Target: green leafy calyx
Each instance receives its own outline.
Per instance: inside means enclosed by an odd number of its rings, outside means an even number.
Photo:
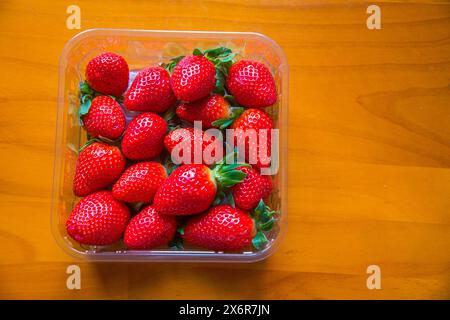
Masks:
[[[176,57],[171,59],[169,63],[163,65],[164,68],[170,73],[172,73],[177,64],[186,56],[178,56]]]
[[[225,92],[225,82],[228,71],[231,66],[234,62],[234,59],[236,55],[231,49],[224,47],[220,47],[207,50],[203,52],[199,49],[195,49],[193,52],[194,55],[202,55],[206,58],[213,63],[216,69],[216,73],[215,77],[216,79],[216,83],[214,91],[215,93],[224,94]]]
[[[95,138],[88,140],[79,150],[79,152],[81,152],[87,147],[92,144],[97,142],[101,142],[102,141],[96,138]]]
[[[255,222],[255,225],[257,232],[255,236],[252,241],[254,247],[259,250],[268,242],[267,238],[264,233],[272,230],[274,224],[277,219],[273,216],[277,214],[277,211],[272,210],[266,205],[262,199],[261,199],[258,205],[251,214]]]
[[[232,112],[230,116],[229,117],[220,119],[213,122],[212,123],[213,126],[220,129],[221,130],[225,129],[231,125],[244,111],[244,107],[231,107]]]
[[[84,125],[82,120],[82,116],[87,114],[89,111],[91,105],[92,99],[93,99],[95,95],[95,91],[91,88],[90,87],[87,82],[81,82],[79,87],[80,91],[80,104],[78,112],[79,120],[81,125]]]
[[[218,183],[219,190],[224,190],[231,187],[245,179],[246,173],[237,168],[244,167],[250,167],[250,164],[240,163],[236,163],[237,155],[237,151],[235,150],[227,155],[218,163],[216,165],[213,170],[213,173],[217,183]]]

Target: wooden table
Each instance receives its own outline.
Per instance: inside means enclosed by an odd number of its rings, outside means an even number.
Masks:
[[[280,250],[266,261],[254,264],[169,264],[79,263],[68,256],[56,245],[50,231],[50,203],[53,170],[58,58],[65,43],[79,31],[66,29],[67,7],[72,2],[48,1],[3,1],[0,7],[1,92],[0,177],[0,298],[123,298],[142,299],[190,298],[313,299],[336,298],[450,298],[450,4],[445,1],[419,1],[415,3],[392,1],[378,1],[381,11],[382,30],[370,30],[366,27],[367,3],[358,1],[261,1],[208,1],[168,2],[112,1],[107,3],[76,0],[81,9],[81,30],[99,27],[153,29],[256,31],[268,35],[283,47],[290,65],[289,230]],[[81,267],[82,290],[66,289],[66,267],[75,263]],[[381,290],[369,290],[366,285],[368,265],[378,265],[381,269]]]

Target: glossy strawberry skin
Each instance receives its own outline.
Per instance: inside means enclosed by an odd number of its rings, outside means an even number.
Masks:
[[[250,167],[239,167],[238,169],[246,173],[245,179],[231,188],[232,193],[236,206],[244,210],[252,210],[256,208],[260,201],[265,199],[269,196],[272,191],[272,182],[269,176],[262,176],[259,172],[254,169]]]
[[[268,68],[260,62],[248,60],[241,60],[230,67],[226,82],[226,86],[231,95],[233,95],[237,102],[241,105],[248,108],[259,108],[271,106],[277,101],[277,93],[274,79]]]
[[[128,167],[119,179],[114,185],[112,191],[114,197],[119,200],[131,203],[135,203],[142,202],[147,203],[152,202],[155,194],[161,184],[167,177],[166,169],[160,163],[152,162],[141,162]]]
[[[183,240],[191,244],[204,248],[217,251],[230,251],[241,250],[249,246],[256,232],[254,222],[247,213],[237,208],[234,208],[228,205],[219,205],[212,208],[203,214],[190,218],[184,229]]]
[[[124,244],[130,249],[142,250],[143,249],[149,250],[160,246],[167,245],[174,236],[177,226],[175,216],[165,215],[159,214],[151,205],[145,208],[134,217],[132,219],[126,229],[124,237]]]
[[[191,102],[206,97],[215,88],[215,65],[202,55],[193,55],[191,56],[187,56],[180,61],[174,69],[171,78],[171,84],[173,92],[178,99],[187,102]]]
[[[164,147],[164,138],[168,129],[166,121],[155,113],[147,112],[139,115],[131,121],[125,131],[121,144],[124,155],[128,158],[134,160],[141,160],[154,158],[160,154]]]
[[[175,163],[188,164],[197,162],[195,158],[195,152],[200,151],[200,150],[196,150],[197,146],[201,146],[201,154],[198,158],[199,163],[204,163],[210,165],[221,159],[216,159],[213,145],[215,142],[215,136],[210,135],[198,128],[188,127],[190,128],[179,128],[172,131],[165,137],[164,142],[166,149],[171,153],[172,161]],[[190,154],[189,161],[183,161],[184,152],[189,152]],[[209,148],[205,153],[205,149],[211,146],[211,153]],[[177,150],[173,150],[177,147]],[[208,155],[205,158],[204,155]]]
[[[88,113],[82,116],[83,123],[84,127],[91,137],[104,137],[113,140],[118,139],[122,134],[125,129],[126,123],[125,115],[120,105],[115,100],[108,96],[98,96],[92,100]]]
[[[101,191],[92,194],[82,199],[73,209],[66,223],[66,228],[68,235],[81,244],[92,245],[109,245],[119,240],[122,236],[130,217],[129,209],[125,204],[113,198],[112,194],[108,191]]]
[[[274,128],[273,121],[267,113],[260,109],[246,109],[233,123],[230,128],[233,129],[242,129],[235,131],[236,140],[235,138],[235,144],[236,146],[238,141],[245,141],[245,154],[246,162],[257,167],[258,168],[270,166],[271,146],[271,132],[270,130]],[[251,139],[244,134],[252,129],[256,131],[256,139]],[[259,131],[266,130],[266,135],[267,139],[265,140],[260,139]],[[263,150],[266,149],[266,157],[259,155],[259,149],[263,147],[262,154],[264,154]],[[238,146],[238,150],[241,154],[244,150]]]
[[[96,191],[102,190],[112,184],[120,177],[126,165],[126,161],[119,148],[102,143],[95,142],[85,147],[80,153],[76,165],[74,181],[74,194],[79,197],[86,196]]]
[[[177,107],[176,112],[177,116],[182,119],[189,122],[200,121],[202,122],[202,127],[206,129],[214,127],[212,123],[213,122],[220,119],[229,118],[232,112],[231,113],[230,105],[226,99],[222,96],[217,94],[213,94],[202,99],[189,103],[182,103]]]
[[[124,58],[114,53],[108,52],[100,55],[90,60],[86,68],[85,76],[87,81],[91,88],[106,95],[121,96],[128,86],[129,74],[129,70],[128,65]]]
[[[126,109],[134,111],[149,111],[159,113],[164,112],[176,102],[176,98],[172,91],[170,84],[170,75],[163,67],[150,67],[139,72],[125,95],[124,104]]]
[[[212,172],[207,166],[200,164],[190,164],[188,165],[183,165],[174,170],[170,176],[162,183],[155,196],[153,205],[158,212],[162,214],[179,215],[188,215],[198,213],[206,210],[213,202],[216,194],[217,188],[214,178],[212,176]]]

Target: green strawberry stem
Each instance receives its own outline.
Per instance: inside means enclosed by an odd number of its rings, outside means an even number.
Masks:
[[[212,205],[215,206],[222,204],[226,203],[225,202],[226,197],[226,193],[222,190],[218,190],[216,196]]]
[[[102,141],[100,142],[104,142],[109,144],[116,145],[118,146],[121,138],[120,136],[118,139],[114,140],[101,136],[99,136],[96,138]]]
[[[177,229],[175,234],[173,238],[169,243],[169,248],[170,248],[174,250],[183,250],[184,248],[184,242],[182,236],[184,235],[184,231],[185,225],[186,222],[182,222],[180,226]]]
[[[242,107],[232,107],[231,110],[232,110],[232,114],[227,118],[223,118],[215,121],[213,122],[212,123],[213,126],[218,128],[221,130],[222,130],[228,127],[244,112],[244,108]]]
[[[219,189],[222,189],[231,187],[238,183],[243,181],[246,175],[247,174],[235,168],[242,166],[242,164],[233,164],[231,165],[225,165],[217,167],[213,170],[214,176],[218,184]]]
[[[236,206],[233,194],[231,192],[227,192],[226,195],[226,200],[228,204],[234,208],[236,207]]]
[[[88,142],[93,139],[96,141],[94,142],[102,142],[107,144],[116,146],[120,147],[120,142],[123,135],[115,140],[114,140],[101,136],[100,135],[94,138],[87,134],[87,138]]]
[[[258,250],[264,247],[268,240],[265,233],[271,230],[276,220],[274,216],[277,212],[271,209],[266,205],[262,199],[261,199],[258,205],[251,214],[254,220],[257,232],[255,236],[252,240],[253,246]]]
[[[181,226],[177,228],[177,232],[182,235],[184,235],[184,226]]]
[[[170,108],[162,115],[163,119],[167,122],[168,126],[168,132],[166,133],[169,133],[174,130],[181,127],[180,121],[178,117],[176,115],[176,107],[174,106]]]
[[[80,106],[78,111],[78,115],[79,121],[81,126],[84,126],[83,119],[82,121],[82,116],[87,114],[89,111],[92,101],[95,97],[103,95],[103,94],[92,89],[86,81],[80,83],[79,87],[80,91]],[[115,100],[120,103],[123,102],[123,96],[117,97],[111,95],[107,95],[111,98]]]
[[[177,56],[177,57],[170,59],[170,62],[166,64],[163,63],[161,66],[165,68],[169,73],[172,73],[174,68],[176,67],[176,65],[186,56]]]
[[[82,116],[87,114],[89,111],[94,94],[93,90],[92,90],[86,82],[82,82],[80,85],[80,104],[78,112],[78,116],[80,124],[80,125],[84,126],[83,119],[82,121]]]
[[[212,205],[217,205],[227,203],[233,207],[235,207],[234,199],[229,189],[231,187],[238,183],[242,182],[246,178],[246,173],[237,168],[244,167],[250,167],[250,164],[240,163],[235,163],[238,156],[237,150],[235,150],[224,157],[220,162],[216,164],[212,171],[214,177],[217,184],[217,190],[215,199]]]
[[[243,166],[250,167],[250,164],[240,163],[236,163],[236,159],[238,159],[238,152],[236,148],[231,152],[221,159],[221,161],[217,163],[213,169],[214,176],[219,183],[219,186],[223,188],[227,188],[232,186],[240,182],[245,178],[246,174],[239,170],[235,170],[239,167]]]
[[[226,93],[225,92],[224,97],[230,104],[231,106],[231,114],[230,116],[225,118],[219,119],[213,122],[212,123],[213,126],[220,129],[221,130],[225,129],[231,125],[244,111],[244,107],[240,106],[235,100],[233,96]]]
[[[224,97],[232,106],[241,107],[236,101],[234,97],[234,96],[231,95],[227,93],[223,95],[225,96]]]
[[[180,227],[179,229],[178,227],[176,234],[175,232],[174,238],[170,241],[168,245],[170,249],[177,250],[182,250],[184,249],[184,245],[182,237],[184,231],[182,227]]]
[[[174,170],[175,170],[181,165],[177,165],[172,162],[171,159],[170,153],[166,152],[165,151],[164,155],[161,160],[162,164],[166,171],[168,177]]]
[[[96,142],[100,142],[102,141],[96,138],[91,138],[93,139],[89,139],[79,150],[79,152],[81,152],[88,146]]]
[[[79,152],[83,151],[86,147],[95,142],[101,143],[105,143],[111,145],[119,146],[120,144],[120,138],[116,140],[113,140],[100,136],[93,138],[88,135],[88,139],[86,143],[79,149]]]
[[[213,203],[214,206],[218,205],[227,204],[235,208],[236,206],[233,194],[232,194],[231,190],[227,189],[229,190],[219,190]]]
[[[225,94],[225,84],[226,76],[228,75],[228,71],[231,66],[234,62],[235,53],[232,53],[231,49],[224,47],[217,47],[219,48],[210,49],[203,52],[204,56],[215,65],[216,69],[216,85],[214,91],[216,93]],[[201,50],[197,49],[193,52],[201,53]]]
[[[268,240],[264,233],[260,231],[258,231],[252,241],[253,246],[258,250],[260,250],[268,241]]]
[[[240,170],[237,170],[237,168],[242,167],[250,167],[250,164],[240,163],[235,163],[238,156],[236,149],[228,154],[219,162],[215,166],[212,170],[218,189],[217,196],[222,197],[227,196],[221,194],[221,191],[225,192],[229,188],[240,182],[241,182],[245,179],[246,173]],[[219,202],[220,200],[215,199]]]

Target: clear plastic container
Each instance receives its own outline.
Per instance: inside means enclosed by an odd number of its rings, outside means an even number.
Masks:
[[[254,262],[264,259],[276,250],[287,227],[287,124],[288,102],[288,65],[282,49],[271,39],[263,35],[255,33],[237,32],[164,31],[148,30],[105,29],[91,29],[78,34],[69,41],[61,54],[59,66],[59,86],[57,112],[57,120],[51,225],[53,233],[58,244],[68,253],[78,258],[96,261],[195,261],[224,262]],[[85,247],[72,240],[66,233],[65,222],[73,207],[80,200],[72,193],[72,184],[78,151],[86,139],[86,135],[80,125],[77,117],[78,103],[78,85],[84,78],[85,66],[90,59],[104,51],[112,51],[124,56],[131,70],[137,70],[166,61],[173,57],[192,53],[194,48],[208,49],[220,46],[229,47],[242,57],[263,61],[269,66],[275,77],[279,98],[276,105],[266,110],[273,115],[275,125],[279,130],[279,172],[273,177],[274,193],[270,204],[272,208],[280,211],[279,219],[273,230],[268,235],[269,243],[262,251],[246,251],[238,253],[229,253],[187,248],[183,250],[164,249],[143,251],[127,250],[119,244],[106,247]]]

